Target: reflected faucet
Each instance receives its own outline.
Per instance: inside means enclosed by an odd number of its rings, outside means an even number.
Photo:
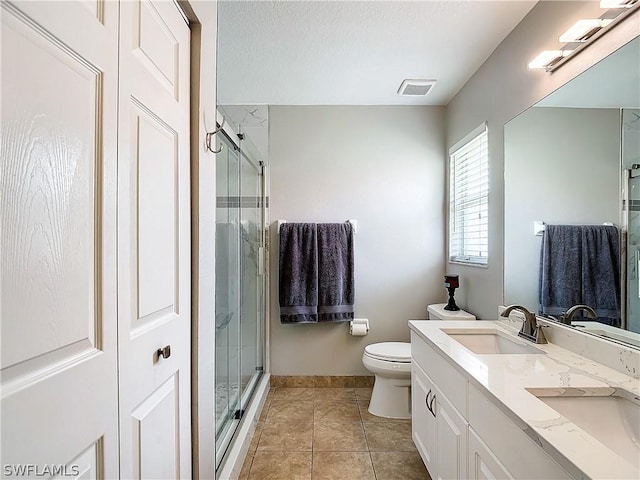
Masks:
[[[545,337],[541,326],[537,324],[536,315],[523,306],[519,305],[509,305],[501,314],[502,317],[509,317],[509,315],[513,310],[517,310],[523,313],[525,317],[521,329],[518,333],[519,336],[537,344],[544,344],[548,343]]]
[[[579,311],[583,310],[587,312],[587,316],[592,319],[597,318],[597,314],[590,306],[582,304],[578,304],[573,306],[570,308],[560,316],[560,321],[565,324],[570,325],[572,324],[572,320],[574,315]]]

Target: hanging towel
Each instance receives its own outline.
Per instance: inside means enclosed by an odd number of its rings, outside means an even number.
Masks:
[[[279,279],[280,323],[317,323],[318,287],[318,269],[317,236],[316,223],[285,223],[280,228]]]
[[[582,229],[582,247],[583,251],[582,276],[583,297],[581,302],[590,306],[596,311],[599,322],[619,327],[621,323],[620,310],[620,249],[618,229],[614,226],[596,225],[585,225]]]
[[[353,233],[351,223],[327,223],[317,225],[318,257],[318,322],[329,321],[333,322],[348,321],[354,319],[354,266]]]
[[[539,314],[559,316],[572,306],[582,303],[582,226],[564,225],[546,225],[543,236],[540,260],[539,279]]]

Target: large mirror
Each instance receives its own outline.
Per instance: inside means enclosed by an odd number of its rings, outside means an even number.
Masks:
[[[549,225],[548,235],[561,231],[555,225],[581,226],[610,224],[616,226],[619,233],[620,261],[618,265],[620,280],[618,284],[606,276],[597,279],[599,292],[595,297],[619,295],[619,319],[609,322],[573,322],[573,326],[640,347],[640,145],[640,36],[632,41],[507,123],[504,130],[505,152],[504,168],[505,188],[505,215],[504,302],[522,304],[543,312],[550,281],[541,254],[542,244],[550,245],[541,231]],[[574,266],[567,256],[558,255],[565,262],[561,267],[570,270]],[[604,262],[609,253],[599,252],[589,257]],[[564,287],[555,283],[553,293]],[[575,255],[589,255],[584,251]]]

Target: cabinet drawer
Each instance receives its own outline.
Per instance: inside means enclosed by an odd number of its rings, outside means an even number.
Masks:
[[[497,454],[502,465],[509,471],[513,478],[522,479],[539,479],[552,480],[573,478],[563,469],[506,416],[486,397],[473,384],[469,388],[469,422],[471,426],[489,449]]]
[[[468,418],[467,411],[467,396],[468,382],[461,374],[430,346],[413,331],[411,333],[411,341],[412,361],[422,368],[454,407],[465,419]]]

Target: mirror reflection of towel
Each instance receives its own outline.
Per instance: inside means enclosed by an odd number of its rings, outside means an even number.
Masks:
[[[614,226],[585,225],[582,231],[583,265],[582,271],[583,303],[592,306],[597,313],[598,321],[620,327],[620,300],[621,296],[620,273],[620,250],[618,229]]]
[[[542,314],[559,316],[575,304],[585,304],[593,307],[598,316],[598,321],[616,326],[620,326],[620,255],[618,230],[615,226],[599,225],[546,225],[541,248],[539,280],[539,312]]]

